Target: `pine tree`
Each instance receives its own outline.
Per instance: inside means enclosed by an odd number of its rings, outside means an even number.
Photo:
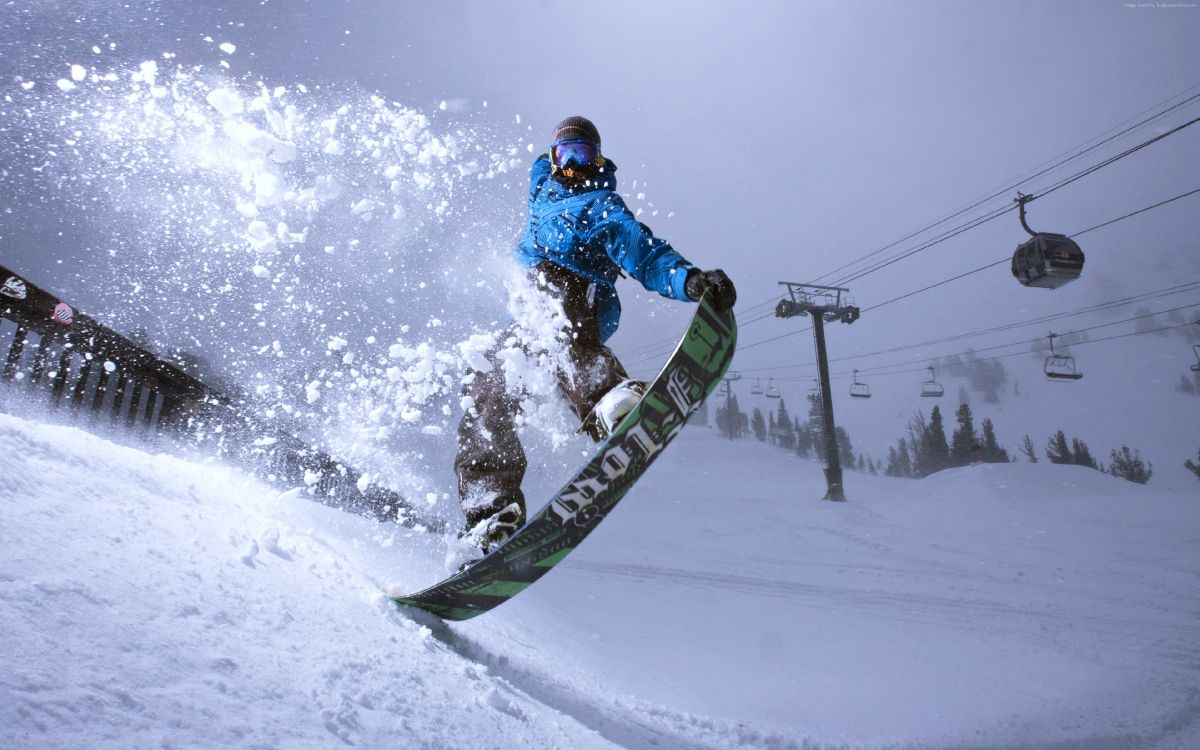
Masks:
[[[1031,439],[1027,433],[1024,437],[1023,443],[1020,450],[1028,459],[1030,463],[1038,463],[1038,458]]]
[[[1192,462],[1190,459],[1185,461],[1185,467],[1200,479],[1200,450],[1197,451],[1197,462]]]
[[[767,434],[767,425],[762,412],[758,405],[753,408],[753,415],[751,419],[751,428],[756,439],[761,442],[766,440]]]
[[[911,419],[908,426],[909,437],[908,442],[911,447],[911,477],[922,477],[930,473],[927,468],[931,465],[931,460],[927,454],[927,448],[929,441],[927,434],[930,429],[922,411],[918,411]]]
[[[768,432],[769,442],[773,445],[777,444],[778,440],[777,428],[776,425],[773,412],[768,412],[767,416],[768,420]]]
[[[1113,448],[1110,455],[1111,463],[1108,472],[1114,476],[1120,477],[1132,482],[1146,484],[1152,475],[1152,464],[1142,459],[1139,451],[1133,451],[1127,446],[1123,445],[1120,452]]]
[[[780,399],[776,417],[776,423],[780,438],[780,445],[785,448],[790,449],[795,449],[795,433],[791,418],[786,407],[784,399]]]
[[[1078,438],[1072,438],[1072,459],[1075,464],[1088,467],[1094,469],[1098,469],[1097,461],[1091,456],[1089,449],[1086,443]]]
[[[906,477],[912,477],[914,474],[912,457],[909,450],[908,443],[902,436],[899,440],[897,449],[898,455],[898,472],[897,476]]]
[[[866,462],[867,470],[870,474],[874,475],[878,475],[877,466],[869,454],[866,454]]]
[[[731,438],[738,438],[743,429],[744,416],[740,410],[736,395],[731,395],[716,411],[715,418],[718,429],[723,436]]]
[[[841,426],[835,426],[835,440],[838,447],[839,459],[842,465],[848,467],[854,467],[858,464],[854,453],[851,440],[847,432]]]
[[[912,477],[912,464],[908,448],[907,438],[900,437],[896,446],[889,447],[889,453],[886,467],[884,471],[885,475],[897,477]]]
[[[898,469],[898,455],[895,446],[889,446],[887,462],[884,472],[886,476],[899,476]]]
[[[1059,430],[1048,442],[1045,452],[1048,459],[1055,464],[1070,464],[1074,463],[1074,458],[1063,431]]]
[[[1005,449],[999,446],[994,431],[993,424],[989,418],[985,418],[982,423],[983,439],[983,444],[982,449],[984,461],[994,463],[1008,463],[1010,459],[1009,455]]]
[[[945,434],[942,417],[939,406],[935,405],[931,412],[929,429],[927,433],[928,443],[926,454],[929,459],[930,474],[946,468],[950,465],[949,448]]]
[[[802,457],[808,457],[814,446],[814,441],[812,432],[807,423],[801,424],[797,419],[796,424],[797,429],[796,434],[796,451]]]
[[[962,403],[956,412],[956,419],[958,426],[952,434],[950,449],[950,466],[965,466],[973,461],[979,444],[979,437],[975,432],[971,410],[968,404]]]

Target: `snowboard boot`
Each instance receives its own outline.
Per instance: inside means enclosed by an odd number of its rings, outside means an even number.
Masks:
[[[445,562],[447,570],[458,572],[469,567],[505,542],[510,537],[526,522],[523,503],[514,501],[509,503],[493,514],[486,517],[465,529],[449,547]]]
[[[626,379],[616,385],[603,396],[585,419],[580,429],[581,432],[585,432],[598,442],[602,442],[637,404],[645,393],[648,386],[646,381]]]

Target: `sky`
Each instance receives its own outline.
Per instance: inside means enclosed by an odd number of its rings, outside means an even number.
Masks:
[[[780,281],[837,281],[834,272],[1200,84],[1200,8],[1194,2],[611,2],[583,9],[571,2],[10,3],[0,10],[0,79],[51,95],[70,64],[131,67],[169,52],[174,66],[227,64],[226,76],[270,85],[354,86],[427,114],[435,128],[468,128],[531,158],[524,147],[544,148],[553,124],[571,113],[591,117],[640,217],[686,257],[703,268],[723,267],[738,285],[742,348],[733,367],[748,379],[776,377],[787,398],[799,400],[813,378],[811,343],[802,321],[768,316]],[[829,329],[831,357],[874,351],[1072,309],[1200,276],[1195,196],[1088,235],[1088,268],[1080,281],[1053,292],[1020,288],[1002,265]],[[0,217],[0,259],[63,293],[89,312],[118,304],[88,281],[105,265],[137,264],[134,252],[107,256],[96,248],[97,225],[77,220],[46,187],[10,177],[0,185],[12,210]],[[1030,223],[1038,230],[1073,233],[1200,186],[1200,127],[1181,132],[1030,206]],[[864,309],[1009,255],[1024,234],[1012,213],[850,284],[854,301]],[[624,281],[624,327],[611,342],[634,374],[652,375],[676,338],[689,311]],[[505,247],[519,228],[524,197],[523,166],[467,210],[474,238],[492,252]],[[1071,165],[1073,171],[1101,160],[1200,114],[1197,101]],[[905,356],[932,357],[1013,340],[1009,336],[929,348]],[[1029,193],[1068,173],[1066,170],[1021,188]],[[1016,196],[1008,189],[986,207],[1002,206]],[[6,129],[7,138],[26,138],[18,128]]]

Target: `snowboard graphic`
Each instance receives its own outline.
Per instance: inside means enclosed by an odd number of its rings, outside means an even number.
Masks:
[[[447,620],[466,620],[484,613],[523,591],[567,556],[616,505],[683,426],[687,418],[719,383],[734,356],[737,326],[732,311],[718,312],[704,295],[683,339],[636,406],[599,447],[591,458],[554,498],[501,546],[464,571],[411,596],[391,597],[398,605],[426,610]]]

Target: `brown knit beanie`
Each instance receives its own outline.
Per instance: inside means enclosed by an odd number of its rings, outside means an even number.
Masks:
[[[601,139],[597,128],[590,120],[581,116],[573,116],[565,119],[555,127],[551,141],[553,143],[569,140],[588,140],[600,145]]]

